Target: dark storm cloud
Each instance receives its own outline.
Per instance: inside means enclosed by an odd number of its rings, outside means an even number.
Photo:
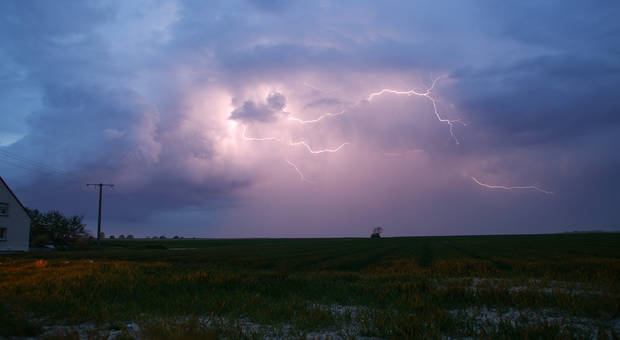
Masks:
[[[594,59],[589,59],[587,63],[593,65],[590,70],[585,71],[586,61],[570,57],[553,57],[547,56],[520,61],[516,64],[496,69],[487,69],[479,73],[455,73],[455,77],[461,80],[453,91],[458,94],[461,107],[472,113],[470,119],[481,124],[488,124],[507,132],[518,133],[543,130],[552,135],[565,132],[582,133],[591,127],[618,123],[619,117],[616,113],[620,110],[620,105],[610,100],[616,87],[620,85],[620,74],[618,66]]]
[[[130,89],[75,88],[51,87],[45,90],[45,108],[34,112],[29,119],[31,128],[35,131],[7,149],[16,154],[39,155],[56,168],[68,170],[60,174],[53,173],[51,178],[44,176],[23,187],[24,202],[77,214],[88,212],[94,214],[92,207],[83,203],[92,199],[92,193],[84,185],[91,182],[111,182],[117,185],[109,194],[110,199],[106,204],[109,218],[122,221],[139,222],[148,219],[151,213],[171,211],[182,207],[195,206],[213,202],[228,202],[232,191],[248,185],[248,179],[206,175],[197,179],[181,175],[187,171],[187,158],[210,158],[208,145],[196,146],[201,142],[196,136],[170,137],[157,131],[159,111]],[[273,105],[278,106],[277,99]]]
[[[286,97],[280,93],[277,92],[273,92],[268,95],[266,99],[268,107],[272,109],[272,110],[281,111],[285,108],[286,104]]]
[[[554,141],[558,142],[575,136],[595,132],[597,128],[617,127],[619,121],[620,103],[610,99],[614,97],[614,88],[620,87],[620,61],[614,62],[598,57],[561,56],[540,56],[533,58],[520,60],[513,64],[476,71],[456,71],[453,76],[460,80],[453,90],[459,106],[464,109],[468,120],[487,127],[499,130],[505,142],[534,143]]]
[[[594,6],[588,3],[551,3],[521,2],[513,5],[494,3],[481,9],[492,18],[483,24],[495,28],[488,31],[490,37],[498,37],[521,44],[519,56],[506,60],[496,60],[489,64],[476,67],[465,65],[456,69],[452,74],[458,81],[452,93],[471,121],[492,129],[497,129],[504,143],[560,143],[580,135],[596,133],[598,129],[617,129],[620,109],[618,101],[613,100],[615,88],[620,87],[620,53],[617,42],[620,35],[620,24],[615,20],[608,20],[613,13],[620,13],[619,5],[614,2],[603,2]]]
[[[252,101],[245,101],[241,107],[235,109],[231,114],[230,119],[246,122],[252,122],[256,121],[261,122],[272,122],[278,119],[279,115],[286,114],[282,111],[286,105],[286,99],[282,94],[275,92],[277,93],[270,93],[266,99],[266,103],[256,103]]]
[[[156,141],[155,128],[158,118],[158,111],[146,102],[140,95],[129,89],[106,89],[95,86],[87,87],[67,87],[56,85],[46,87],[44,93],[43,108],[33,112],[28,118],[29,126],[35,133],[29,134],[10,147],[12,151],[23,153],[54,154],[54,165],[61,168],[80,167],[87,163],[105,159],[105,164],[115,167],[130,159],[138,159],[147,162],[155,162],[159,156],[161,145]]]
[[[141,66],[129,59],[123,60],[112,54],[113,43],[105,35],[106,25],[125,24],[117,22],[120,14],[116,7],[91,3],[68,2],[5,2],[1,4],[4,15],[2,34],[5,43],[3,53],[12,63],[12,68],[6,70],[7,74],[27,84],[40,100],[25,121],[29,131],[22,139],[6,148],[9,152],[31,159],[37,159],[51,167],[65,172],[51,176],[45,171],[29,171],[19,168],[8,170],[30,177],[30,182],[22,186],[24,201],[43,208],[56,208],[72,213],[93,212],[83,202],[90,199],[90,193],[83,191],[86,182],[112,182],[117,183],[115,200],[109,202],[111,218],[137,221],[146,219],[152,212],[169,210],[216,200],[225,201],[232,191],[247,184],[247,179],[212,176],[199,179],[175,175],[186,172],[186,160],[199,157],[210,158],[209,143],[200,136],[170,137],[177,125],[161,126],[161,122],[170,123],[170,113],[159,111],[157,97],[144,95],[127,83],[137,75]],[[169,107],[177,107],[180,97],[161,101],[173,104]],[[271,106],[279,105],[277,97]],[[14,86],[15,82],[11,81],[5,86]],[[178,157],[182,152],[185,158]]]

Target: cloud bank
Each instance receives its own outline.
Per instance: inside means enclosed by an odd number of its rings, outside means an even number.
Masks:
[[[1,2],[0,101],[3,122],[0,126],[0,170],[27,206],[84,214],[91,223],[96,220],[96,193],[84,185],[93,182],[115,183],[116,187],[104,194],[104,229],[108,234],[175,235],[221,237],[367,236],[375,225],[384,227],[386,236],[406,235],[555,232],[577,229],[617,229],[619,225],[620,157],[616,145],[620,130],[620,104],[615,97],[620,84],[620,26],[615,18],[620,6],[612,1],[596,4],[536,3],[396,2],[216,2],[156,0],[132,2]],[[536,187],[554,194],[524,189],[507,190],[493,187]],[[412,95],[410,91],[423,94],[441,76],[427,97]],[[449,124],[437,118],[435,109],[442,119],[454,121],[452,138]],[[371,97],[383,89],[395,90]]]

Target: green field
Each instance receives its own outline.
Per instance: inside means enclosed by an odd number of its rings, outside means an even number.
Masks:
[[[620,334],[620,233],[586,233],[543,235],[394,238],[182,240],[106,240],[101,250],[90,250],[0,255],[0,336],[37,336],[49,338],[173,338],[433,338],[446,337],[507,338],[618,338]]]

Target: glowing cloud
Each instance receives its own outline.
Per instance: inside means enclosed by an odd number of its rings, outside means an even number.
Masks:
[[[278,140],[274,137],[259,138],[253,137],[249,137],[246,135],[247,127],[248,126],[244,126],[242,134],[242,136],[245,140],[252,141],[276,141]]]

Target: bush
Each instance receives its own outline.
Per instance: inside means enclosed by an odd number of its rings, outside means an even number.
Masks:
[[[31,237],[30,242],[32,246],[40,248],[48,245],[51,244],[51,241],[50,236],[44,233],[39,233],[33,236],[31,231]]]
[[[91,238],[83,238],[77,239],[75,243],[73,244],[72,248],[78,250],[84,250],[91,249],[94,245],[94,238],[90,237]]]
[[[66,217],[58,211],[53,210],[46,213],[42,213],[36,209],[26,209],[31,218],[30,240],[32,245],[39,247],[47,245],[51,243],[58,248],[63,248],[74,245],[77,240],[82,238],[86,239],[89,235],[85,228],[86,225],[82,223],[83,216],[76,216]]]

